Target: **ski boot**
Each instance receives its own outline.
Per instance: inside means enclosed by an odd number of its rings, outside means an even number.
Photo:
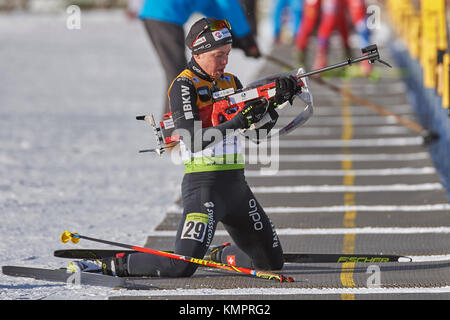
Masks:
[[[74,273],[77,272],[83,272],[96,273],[113,276],[118,276],[120,277],[128,275],[127,266],[126,262],[127,260],[125,256],[114,258],[108,258],[92,260],[78,260],[70,262],[67,270]]]
[[[68,271],[73,273],[80,272],[99,273],[103,273],[102,264],[100,260],[81,260],[79,261],[74,261],[70,262],[67,268]]]
[[[204,259],[214,261],[212,262],[222,263],[222,253],[225,247],[231,246],[230,245],[230,243],[226,242],[228,243],[224,243],[221,245],[215,246],[211,246],[209,254],[209,256],[206,256]]]
[[[222,245],[216,246],[211,248],[209,257],[204,258],[215,262],[234,266],[238,266],[248,268],[254,268],[253,262],[249,256],[248,256],[240,249],[236,245],[232,245],[229,243],[223,243]]]

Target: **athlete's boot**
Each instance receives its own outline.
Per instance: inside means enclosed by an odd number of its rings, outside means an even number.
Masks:
[[[71,261],[68,266],[67,270],[74,273],[77,272],[101,273],[103,273],[102,268],[102,264],[100,260],[77,260],[75,261]]]
[[[251,258],[235,245],[231,245],[230,243],[222,243],[224,244],[211,248],[210,252],[209,259],[215,262],[231,265],[243,267],[248,268],[254,268]]]
[[[224,243],[221,245],[215,246],[211,246],[209,254],[209,256],[206,256],[205,259],[208,259],[214,262],[222,263],[222,253],[225,247],[230,246],[230,243]]]
[[[73,272],[83,272],[96,273],[114,276],[127,276],[128,274],[126,262],[127,261],[126,257],[120,257],[116,258],[108,258],[93,260],[78,260],[70,262],[68,267],[68,271]]]

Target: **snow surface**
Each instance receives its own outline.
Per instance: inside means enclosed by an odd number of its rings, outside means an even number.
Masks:
[[[58,239],[64,230],[100,238],[143,246],[148,235],[162,220],[168,208],[179,197],[183,168],[153,154],[139,154],[138,150],[155,146],[151,126],[135,119],[136,115],[154,113],[158,118],[162,110],[164,91],[164,76],[158,59],[140,21],[127,19],[122,11],[88,11],[81,14],[81,30],[69,30],[66,26],[67,14],[30,14],[18,12],[0,14],[0,214],[1,220],[0,265],[22,265],[53,268],[65,267],[69,261],[52,257],[54,249],[75,248],[72,244],[63,245]],[[0,299],[105,299],[109,296],[150,294],[146,292],[60,284],[23,278],[7,277],[0,273]],[[245,57],[241,50],[233,50],[227,71],[238,74],[244,84],[250,82],[263,61]],[[260,38],[261,49],[266,53],[270,42],[270,36]],[[76,247],[110,247],[86,241]],[[267,35],[271,26],[265,25],[260,29]]]

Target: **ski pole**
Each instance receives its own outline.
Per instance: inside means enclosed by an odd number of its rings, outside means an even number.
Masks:
[[[344,92],[337,86],[325,81],[322,79],[313,77],[311,79],[321,85],[323,85],[336,92],[341,93],[353,101],[361,105],[373,110],[381,115],[394,117],[398,123],[421,135],[422,136],[424,145],[429,145],[439,139],[439,135],[434,132],[427,130],[420,125],[388,110],[379,105],[378,105],[360,97],[356,96],[349,92]],[[389,66],[387,63],[379,59],[379,55],[375,47],[372,47],[373,52],[370,54],[352,60],[352,59],[330,66],[306,73],[305,75],[311,75],[320,73],[349,65],[366,60],[370,60],[371,62],[378,61]],[[284,68],[295,69],[293,66],[277,57],[270,55],[264,55],[264,58],[279,65]]]
[[[64,231],[61,236],[61,242],[66,243],[70,240],[72,243],[76,244],[82,239],[88,240],[105,244],[131,249],[138,252],[142,252],[156,255],[192,263],[226,270],[251,275],[262,279],[273,280],[281,282],[294,282],[293,278],[279,274],[251,269],[242,267],[238,267],[216,262],[176,254],[142,247],[131,245],[84,236],[77,233],[73,233],[68,231]]]

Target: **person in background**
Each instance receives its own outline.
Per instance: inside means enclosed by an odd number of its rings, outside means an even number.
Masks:
[[[333,30],[337,29],[341,36],[342,46],[346,53],[351,53],[348,37],[349,39],[349,31],[345,13],[346,0],[321,0],[321,18],[319,27],[317,33],[317,50],[315,56],[314,69],[324,68],[327,64],[327,58],[330,38]]]
[[[295,36],[297,33],[301,22],[303,10],[303,0],[276,0],[273,10],[274,43],[278,45],[281,41],[281,33],[283,26],[286,21],[290,26],[290,30],[293,41],[295,40]]]
[[[257,0],[239,0],[243,8],[247,18],[247,20],[250,26],[252,34],[256,37],[258,32],[258,28],[257,24],[258,24],[257,18],[258,4]]]
[[[314,69],[322,68],[327,65],[328,57],[329,40],[331,35],[334,30],[338,30],[341,36],[342,47],[345,52],[346,56],[351,56],[351,50],[349,42],[349,25],[347,19],[347,13],[349,13],[351,21],[360,38],[360,42],[361,48],[369,45],[370,32],[367,27],[366,20],[366,8],[364,0],[305,0],[304,13],[302,23],[296,38],[296,46],[298,53],[298,62],[305,65],[305,54],[308,44],[308,40],[315,27],[316,23],[320,17],[320,23],[317,33],[317,43],[314,64]],[[366,60],[361,66],[363,73],[366,75],[371,72],[371,67]]]
[[[331,33],[336,27],[340,32],[344,48],[349,51],[348,38],[348,31],[343,13],[344,0],[305,0],[303,11],[303,16],[301,25],[296,35],[295,43],[298,54],[298,62],[303,65],[305,65],[306,59],[306,52],[310,35],[312,34],[316,26],[317,21],[320,19],[320,24],[317,33],[317,49],[314,64],[314,69],[325,64],[327,60],[328,44]]]
[[[347,9],[356,32],[358,34],[361,48],[369,46],[371,44],[370,40],[371,34],[369,29],[367,25],[367,9],[366,5],[365,0],[346,0],[347,4]],[[364,76],[369,75],[372,71],[372,65],[368,61],[364,61],[360,65],[361,71]]]
[[[127,3],[127,5],[125,9],[125,13],[127,17],[131,20],[133,20],[137,18],[141,7],[143,2],[143,0],[128,0]]]

